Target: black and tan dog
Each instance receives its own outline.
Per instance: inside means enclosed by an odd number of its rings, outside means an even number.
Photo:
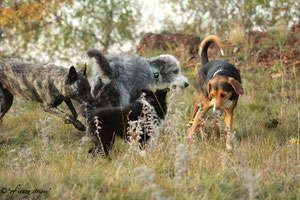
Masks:
[[[227,128],[231,132],[232,128],[233,118],[233,111],[237,104],[239,96],[244,93],[243,89],[241,85],[241,80],[239,70],[237,69],[231,64],[226,61],[220,60],[208,61],[207,51],[210,44],[215,43],[223,54],[222,46],[218,37],[213,35],[210,35],[203,40],[200,46],[199,54],[201,55],[202,62],[202,66],[198,73],[195,85],[196,89],[195,93],[196,97],[194,101],[193,108],[190,118],[193,119],[193,123],[191,129],[188,134],[188,137],[191,137],[199,126],[201,118],[206,114],[208,110],[212,107],[215,114],[216,113],[225,111],[225,124]],[[216,117],[214,123],[212,134],[212,138],[217,138],[216,129]],[[200,114],[199,107],[200,102],[202,105],[201,112]],[[227,148],[230,148],[230,144],[227,144]]]
[[[89,104],[94,102],[94,101],[90,93],[90,86],[87,79],[85,66],[78,74],[73,66],[69,69],[51,64],[40,64],[26,63],[10,59],[0,58],[0,122],[13,103],[13,96],[15,95],[20,96],[26,99],[38,102],[43,103],[45,111],[59,116],[65,119],[65,123],[71,123],[79,130],[84,131],[85,127],[81,122],[77,120],[77,113],[71,101],[73,99],[83,103]],[[63,102],[65,102],[73,115],[68,115],[56,107]]]

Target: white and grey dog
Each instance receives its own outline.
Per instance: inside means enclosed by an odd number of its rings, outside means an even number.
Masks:
[[[104,56],[101,52],[95,49],[86,51],[90,58],[91,57],[95,58],[96,62],[93,67],[92,73],[91,90],[92,96],[96,99],[98,106],[124,106],[136,100],[140,95],[140,90],[145,89],[152,89],[164,87],[181,88],[181,89],[186,88],[189,84],[187,78],[181,74],[180,64],[174,56],[170,55],[161,55],[156,57],[146,58],[137,55],[121,54],[117,54]]]

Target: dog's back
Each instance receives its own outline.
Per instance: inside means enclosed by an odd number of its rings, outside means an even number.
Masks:
[[[45,98],[46,93],[51,92],[52,95],[59,94],[56,88],[62,88],[61,84],[60,77],[65,77],[68,73],[68,69],[49,64],[34,64],[28,63],[18,62],[14,60],[0,58],[0,81],[1,85],[11,93],[24,97],[27,99],[32,100],[39,102],[43,102],[43,98]]]
[[[116,54],[104,56],[100,51],[93,49],[87,52],[90,57],[94,57],[96,61],[95,65],[93,66],[92,83],[92,94],[97,101],[100,106],[114,106],[127,105],[131,102],[135,100],[139,97],[139,90],[142,88],[147,88],[155,83],[151,69],[147,60],[137,55],[120,54]]]
[[[121,105],[127,105],[129,102],[138,98],[140,94],[139,91],[142,88],[148,88],[156,83],[153,77],[153,73],[151,69],[147,60],[137,55],[120,54],[122,55],[108,55],[107,58],[115,74],[115,81],[119,83],[116,85],[121,93],[121,96],[129,95],[129,101]]]

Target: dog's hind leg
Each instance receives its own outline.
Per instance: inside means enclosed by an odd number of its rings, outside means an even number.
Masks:
[[[4,116],[5,112],[4,112],[6,108],[6,99],[4,93],[4,92],[1,87],[0,85],[0,125],[2,121],[2,119]]]
[[[13,95],[6,90],[3,90],[0,86],[0,123],[2,119],[7,112],[10,108],[13,102]]]
[[[0,113],[2,113],[4,109],[5,107],[6,109],[6,101],[3,89],[2,89],[0,85]]]
[[[68,115],[66,114],[62,111],[55,107],[47,106],[47,104],[44,108],[45,112],[48,112],[59,116],[63,118],[64,118],[64,119],[66,123],[71,122],[74,126],[76,128],[81,131],[85,131],[86,129],[84,125],[79,121],[72,116],[73,115]]]

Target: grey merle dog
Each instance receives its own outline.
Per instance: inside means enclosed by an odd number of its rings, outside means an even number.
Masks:
[[[13,103],[13,95],[17,95],[25,98],[26,99],[38,102],[43,103],[45,111],[63,117],[66,123],[71,123],[79,130],[84,131],[85,127],[81,122],[77,120],[77,113],[71,101],[73,99],[82,103],[93,104],[93,99],[90,93],[90,87],[86,75],[86,65],[78,74],[73,66],[69,69],[51,64],[38,64],[26,63],[10,59],[0,58],[0,120],[2,119]],[[71,111],[72,115],[68,115],[56,107],[64,101]]]
[[[151,89],[163,87],[184,88],[189,85],[187,78],[182,75],[181,72],[180,65],[176,58],[170,55],[161,55],[156,57],[146,58],[136,55],[120,54],[108,55],[104,56],[101,52],[95,49],[87,50],[87,54],[91,57],[95,58],[96,62],[93,67],[92,73],[91,92],[96,101],[98,107],[101,106],[123,106],[127,105],[131,102],[134,102],[140,95],[141,89]]]

